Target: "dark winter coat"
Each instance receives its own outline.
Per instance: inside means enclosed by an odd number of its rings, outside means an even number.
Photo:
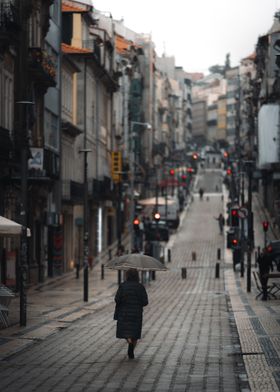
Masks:
[[[120,285],[115,297],[116,307],[115,317],[117,320],[117,325],[116,338],[129,338],[140,339],[141,337],[142,324],[143,306],[146,306],[148,303],[148,299],[146,291],[144,287],[141,283],[134,281],[125,281]]]

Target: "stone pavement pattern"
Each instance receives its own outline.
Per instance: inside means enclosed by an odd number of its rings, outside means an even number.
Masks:
[[[233,311],[240,339],[242,353],[250,385],[251,391],[256,392],[276,392],[280,390],[280,297],[265,302],[255,299],[257,293],[255,284],[252,280],[252,288],[250,293],[247,292],[246,270],[243,278],[240,278],[240,274],[228,269],[225,273],[226,286],[230,296]],[[263,240],[262,221],[266,220],[258,202],[254,202],[254,217],[255,247],[263,247]],[[231,264],[231,256],[228,251],[225,251],[225,260],[226,264]],[[252,262],[253,270],[257,270],[254,258],[252,258]],[[269,236],[270,240],[275,239],[271,230]]]
[[[145,309],[142,339],[136,349],[136,358],[133,362],[127,359],[125,342],[115,339],[115,323],[112,319],[114,305],[113,296],[117,288],[115,271],[106,271],[106,279],[101,282],[98,267],[90,274],[90,290],[89,301],[86,305],[82,300],[82,281],[70,276],[28,293],[29,322],[26,328],[13,327],[0,331],[0,390],[7,391],[182,391],[244,391],[267,392],[280,390],[279,360],[280,350],[280,299],[264,302],[255,300],[256,290],[252,281],[252,293],[246,293],[246,277],[240,278],[239,273],[232,270],[231,252],[224,248],[224,239],[219,233],[217,222],[213,218],[222,210],[220,195],[211,194],[208,201],[199,201],[197,197],[185,215],[179,231],[172,238],[167,247],[172,247],[172,263],[168,264],[170,271],[157,274],[157,279],[146,286],[151,304]],[[260,211],[255,211],[255,227],[256,245],[262,245],[261,216]],[[221,261],[220,279],[215,279],[215,268],[218,247],[226,259]],[[187,267],[187,280],[181,280],[181,267]],[[192,261],[192,251],[196,252],[196,261]],[[203,174],[199,178],[203,185]]]
[[[114,307],[112,293],[109,293],[111,301],[95,309],[96,304],[84,306],[87,312],[86,316],[75,322],[63,320],[61,330],[42,340],[38,339],[25,349],[10,356],[2,356],[0,375],[1,379],[1,391],[41,391],[209,391],[239,391],[245,384],[241,382],[245,376],[241,360],[237,355],[239,351],[238,338],[230,308],[229,299],[224,286],[223,273],[220,279],[215,279],[215,266],[218,248],[223,248],[223,237],[219,235],[217,223],[213,218],[220,210],[220,197],[214,196],[207,202],[196,199],[185,216],[182,226],[172,240],[172,261],[169,265],[170,271],[157,273],[156,280],[147,285],[150,304],[145,310],[142,339],[137,347],[135,360],[128,360],[126,353],[127,346],[124,341],[115,339],[115,323],[112,319]],[[117,289],[115,272],[111,272],[109,285],[114,293]],[[187,280],[181,279],[181,267],[187,267]],[[191,253],[196,251],[196,261],[192,261]],[[51,322],[61,322],[59,318],[52,318]]]

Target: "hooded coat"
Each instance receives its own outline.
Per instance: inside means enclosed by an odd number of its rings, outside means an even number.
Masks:
[[[148,304],[148,298],[147,293],[143,285],[136,281],[124,281],[119,287],[115,296],[116,308],[115,314],[114,318],[117,319],[117,325],[116,338],[126,338],[141,339],[143,312],[143,307]]]

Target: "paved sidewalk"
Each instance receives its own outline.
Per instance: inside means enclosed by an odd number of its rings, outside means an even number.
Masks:
[[[9,314],[9,318],[11,326],[8,328],[0,330],[0,359],[19,351],[36,341],[42,340],[60,330],[64,329],[71,323],[93,313],[99,309],[112,302],[112,297],[117,288],[117,272],[105,269],[105,280],[101,280],[101,264],[96,266],[93,270],[89,270],[89,302],[83,302],[83,271],[81,271],[79,279],[76,279],[75,272],[68,273],[60,277],[49,279],[44,283],[36,285],[28,290],[27,295],[27,327],[19,327],[19,298],[18,296],[11,302]]]
[[[242,356],[244,361],[250,386],[252,392],[275,392],[280,390],[280,297],[264,302],[256,298],[257,290],[252,276],[251,283],[251,293],[247,292],[246,259],[244,277],[240,278],[240,271],[233,272],[233,269],[225,269],[225,279],[226,287],[229,293],[232,309],[237,327],[240,340]],[[255,247],[263,247],[263,240],[262,221],[267,219],[265,211],[261,209],[259,204],[253,196]],[[226,265],[232,266],[232,257],[231,250],[225,249],[225,261]],[[252,254],[252,271],[257,271],[254,254]],[[269,230],[269,239],[275,239],[274,231]]]

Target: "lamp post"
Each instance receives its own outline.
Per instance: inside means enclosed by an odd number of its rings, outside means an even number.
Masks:
[[[247,164],[248,182],[248,237],[247,258],[247,292],[251,292],[251,254],[254,244],[254,233],[253,222],[252,201],[252,181],[253,161],[245,161],[246,166]]]
[[[134,126],[139,125],[145,127],[146,129],[150,129],[152,128],[150,124],[146,122],[131,121],[130,124],[130,131],[129,156],[129,160],[130,174],[131,172],[130,179],[131,197],[130,220],[131,243],[131,249],[133,249],[135,244],[135,236],[133,228],[133,222],[135,213],[134,196],[135,171],[136,163],[136,140],[134,130]]]
[[[16,103],[20,105],[21,121],[22,126],[21,155],[21,197],[20,210],[22,230],[21,236],[19,277],[20,279],[20,326],[26,326],[27,320],[27,300],[26,291],[27,281],[28,263],[27,240],[27,212],[28,182],[28,114],[27,109],[29,105],[34,105],[34,102],[28,101],[17,101]]]
[[[80,149],[80,153],[84,153],[84,199],[83,204],[84,202],[83,208],[84,206],[83,217],[84,228],[83,247],[83,253],[84,261],[83,265],[84,271],[84,301],[87,302],[88,300],[88,266],[89,268],[88,259],[89,254],[88,243],[89,236],[88,221],[88,181],[87,170],[88,166],[87,159],[87,154],[93,150],[87,149]]]

